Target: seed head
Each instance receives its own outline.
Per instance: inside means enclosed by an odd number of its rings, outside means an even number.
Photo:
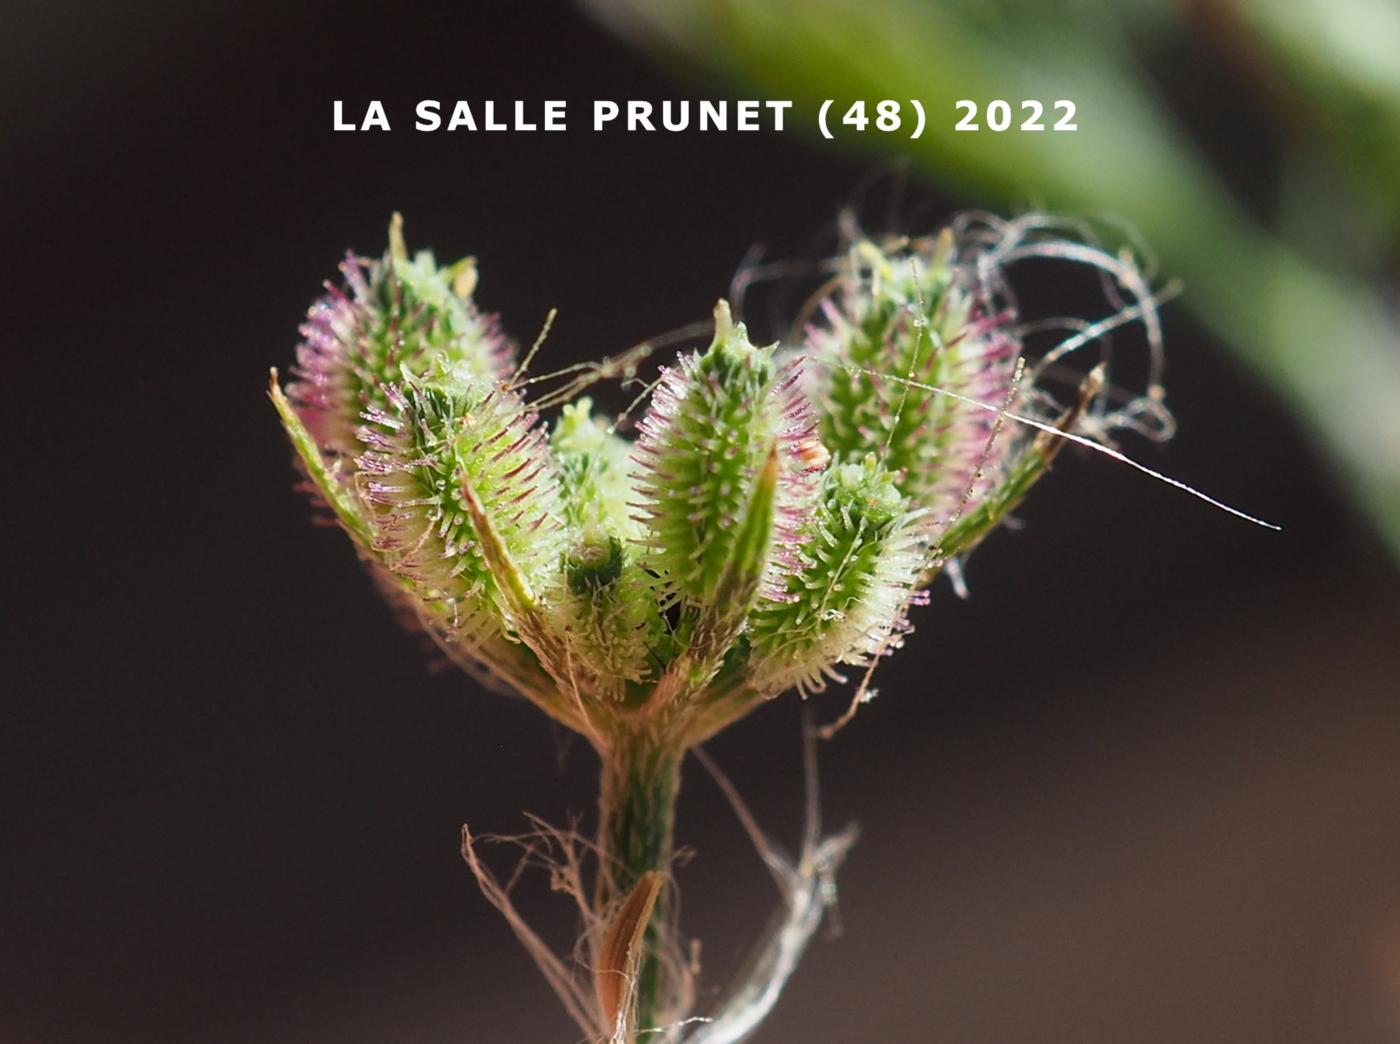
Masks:
[[[842,665],[865,665],[896,647],[909,628],[908,606],[944,565],[995,528],[1044,472],[1058,444],[1002,424],[1010,412],[1045,415],[1040,399],[1022,392],[1013,312],[986,290],[984,245],[958,243],[952,234],[882,248],[862,239],[844,255],[795,347],[755,346],[723,300],[716,306],[713,341],[664,369],[631,443],[585,399],[566,406],[548,433],[515,385],[513,353],[497,322],[472,302],[477,270],[469,260],[441,269],[426,251],[410,259],[396,218],[382,259],[348,258],[342,287],[330,288],[307,315],[294,383],[272,393],[311,485],[350,534],[386,590],[462,665],[524,695],[603,746],[644,727],[682,750],[783,689],[820,690]]]

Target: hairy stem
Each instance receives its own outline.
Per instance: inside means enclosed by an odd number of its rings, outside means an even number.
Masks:
[[[600,788],[598,910],[604,910],[625,898],[645,873],[653,870],[668,875],[673,847],[673,829],[681,753],[672,746],[645,734],[622,736],[604,752]],[[658,1025],[667,988],[664,956],[667,943],[668,909],[662,893],[643,937],[644,953],[638,967],[635,997],[635,1024],[640,1030]]]

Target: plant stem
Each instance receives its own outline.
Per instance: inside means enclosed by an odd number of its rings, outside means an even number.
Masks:
[[[681,754],[671,746],[646,733],[620,737],[602,756],[599,837],[601,859],[597,888],[597,907],[601,912],[627,896],[644,873],[655,870],[667,875],[672,855],[675,804],[678,791]],[[641,1029],[657,1025],[666,988],[663,954],[667,943],[668,911],[662,893],[643,939],[645,951],[638,967],[634,1024]]]

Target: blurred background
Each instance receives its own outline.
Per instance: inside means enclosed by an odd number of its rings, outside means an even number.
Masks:
[[[0,172],[5,243],[8,575],[0,771],[0,1043],[568,1041],[574,1030],[458,858],[458,830],[519,832],[527,810],[555,822],[591,815],[594,758],[531,710],[442,670],[391,620],[339,534],[314,527],[264,388],[268,365],[290,365],[299,319],[346,249],[378,252],[390,211],[405,213],[410,245],[480,259],[479,300],[525,342],[559,308],[542,367],[610,353],[705,316],[755,242],[776,258],[808,253],[849,205],[872,230],[928,230],[959,209],[1043,206],[1131,223],[1186,290],[1165,312],[1175,441],[1125,447],[1141,460],[1286,527],[1281,535],[1255,529],[1100,457],[1067,452],[1021,513],[1024,528],[994,536],[968,564],[969,602],[940,584],[907,649],[879,672],[880,695],[821,755],[828,822],[860,821],[864,834],[841,879],[840,937],[818,940],[758,1041],[1381,1042],[1400,1040],[1400,594],[1397,583],[1400,356],[1395,333],[1399,53],[1394,5],[1362,3],[991,3],[601,3],[569,5],[405,5],[360,12],[338,5],[11,5],[0,40]],[[680,805],[684,928],[702,940],[706,983],[721,987],[777,898],[716,786],[692,763]],[[800,703],[786,697],[716,740],[711,749],[770,831],[794,841],[801,817]],[[796,98],[786,134],[592,134],[583,118],[592,98]],[[811,134],[813,98],[919,98],[943,106],[921,144],[825,144]],[[571,130],[561,134],[414,134],[408,114],[423,97],[570,102]],[[1081,130],[1072,136],[952,135],[953,99],[1076,98]],[[1093,280],[1049,268],[1025,269],[1027,311],[1090,316],[1103,307]],[[521,907],[563,949],[575,931],[568,903],[527,879]],[[333,134],[333,99],[385,101],[392,134]],[[821,719],[845,706],[836,692],[810,705]]]

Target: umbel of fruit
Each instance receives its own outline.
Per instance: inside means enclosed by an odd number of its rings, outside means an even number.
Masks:
[[[545,970],[585,1031],[596,1039],[720,1040],[726,1017],[685,1030],[691,991],[666,900],[680,764],[687,751],[785,689],[813,692],[894,650],[909,632],[908,606],[936,576],[993,530],[1039,478],[1099,387],[1095,374],[1058,418],[1023,381],[1016,319],[987,280],[987,242],[951,233],[885,247],[863,240],[850,244],[795,345],[755,345],[724,300],[715,305],[713,340],[665,367],[631,439],[579,398],[548,423],[533,410],[517,377],[516,352],[495,319],[473,303],[477,272],[471,258],[441,267],[429,252],[408,253],[397,216],[383,257],[349,256],[302,326],[293,380],[283,393],[274,374],[270,392],[311,489],[339,523],[382,589],[464,669],[494,687],[518,694],[591,742],[602,763],[595,886],[584,905],[591,985],[558,962]],[[1042,430],[1006,421],[1038,416]]]

